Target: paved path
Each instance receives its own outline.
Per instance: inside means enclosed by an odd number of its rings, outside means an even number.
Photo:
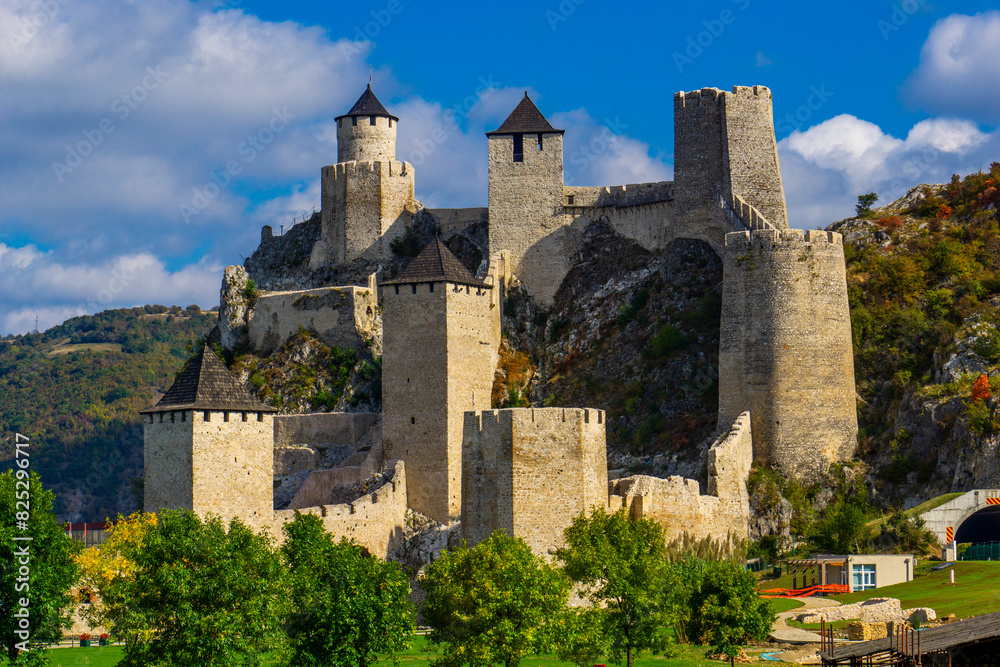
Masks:
[[[820,634],[787,625],[786,619],[800,614],[807,610],[823,607],[839,606],[840,602],[829,598],[813,597],[792,598],[803,602],[803,606],[778,614],[770,635],[771,639],[778,642],[796,644],[820,643],[821,639]]]

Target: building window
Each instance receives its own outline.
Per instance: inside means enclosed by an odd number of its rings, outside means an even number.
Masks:
[[[523,162],[523,134],[513,134],[513,162]]]
[[[399,286],[397,285],[395,285],[395,294],[398,295],[399,293]]]
[[[228,411],[224,411],[223,414],[224,418],[224,422],[229,422],[229,416],[230,416]]]
[[[247,422],[248,421],[248,417],[247,412],[242,412],[242,420],[243,422]]]
[[[257,420],[258,422],[262,422],[264,421],[263,416],[264,418],[264,413],[262,412],[257,412]]]
[[[411,424],[415,424],[415,417],[413,416],[411,416]]]
[[[389,118],[388,121],[388,127],[391,128],[392,126],[393,121],[392,118]]]
[[[209,411],[204,411],[204,421],[206,422],[210,422],[211,420],[211,412]]]
[[[568,195],[567,198],[567,205],[569,206],[573,206],[575,197],[574,195]]]
[[[376,118],[375,116],[371,116],[370,119],[370,125],[375,126],[376,124]]]
[[[352,124],[353,126],[357,126],[357,116],[353,116],[352,119]]]
[[[412,293],[415,294],[417,293],[417,285],[414,283],[412,286]]]
[[[186,411],[182,411],[181,414],[181,420],[182,422],[186,422]]]
[[[876,566],[873,564],[852,564],[852,592],[862,591],[876,588]]]
[[[433,293],[434,291],[434,283],[430,283],[429,286],[429,292]]]
[[[539,151],[543,150],[543,136],[540,132],[537,136],[537,147]]]

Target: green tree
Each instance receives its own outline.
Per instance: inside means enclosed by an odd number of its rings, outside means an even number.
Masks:
[[[284,527],[288,539],[281,548],[290,569],[289,587],[293,604],[286,627],[290,642],[290,664],[299,667],[339,666],[348,667],[368,667],[380,654],[394,659],[397,653],[408,646],[414,627],[413,612],[408,600],[409,580],[398,565],[370,556],[357,544],[343,539],[337,544],[316,515],[299,515]]]
[[[70,539],[56,522],[53,512],[53,493],[43,487],[39,475],[18,467],[0,474],[0,643],[8,660],[14,665],[22,651],[28,650],[37,663],[46,661],[38,652],[45,644],[58,640],[70,624],[69,613],[72,603],[70,588],[76,581],[79,570],[73,557],[83,546]],[[27,619],[23,618],[22,608],[27,608]],[[19,456],[16,461],[28,461]]]
[[[601,609],[591,608],[569,609],[564,615],[556,644],[556,653],[560,660],[573,663],[579,667],[589,667],[600,662],[601,658],[609,653],[611,649],[609,637],[606,627],[607,616]]]
[[[873,206],[878,200],[878,195],[875,193],[868,193],[858,196],[858,202],[856,205],[856,212],[857,216],[865,216],[871,212]]]
[[[264,651],[280,652],[284,642],[282,623],[286,608],[283,581],[284,565],[268,537],[257,534],[236,519],[227,526],[216,516],[203,521],[192,511],[175,510],[159,513],[157,525],[136,541],[122,541],[120,557],[132,564],[131,576],[122,579],[116,592],[147,631],[145,640],[126,647],[122,667],[146,665],[177,666],[198,665],[202,666],[257,665]]]
[[[812,539],[818,548],[838,553],[859,553],[872,539],[872,530],[869,525],[874,513],[868,500],[868,491],[859,475],[848,479],[842,469],[835,473],[834,484],[837,493],[824,510],[822,517],[817,521],[813,529]]]
[[[500,663],[512,667],[527,655],[550,651],[554,646],[569,593],[570,583],[560,571],[533,554],[522,539],[497,531],[488,539],[470,549],[463,547],[448,552],[427,566],[421,582],[427,594],[422,612],[427,624],[432,628],[431,641],[446,644],[443,658],[438,663],[445,667],[458,667],[466,664],[477,667]]]
[[[589,519],[585,514],[578,515],[564,533],[569,547],[557,551],[557,557],[565,563],[565,571],[573,580],[585,586],[588,597],[594,606],[604,610],[606,627],[609,633],[613,655],[620,657],[624,652],[628,667],[642,650],[662,650],[667,646],[666,621],[661,599],[666,573],[663,528],[649,519],[630,520],[623,509],[609,515],[601,507],[595,507]]]
[[[724,653],[732,659],[737,655],[740,645],[752,641],[761,641],[767,637],[773,625],[775,616],[769,602],[758,595],[756,577],[743,566],[735,562],[722,560],[708,563],[702,582],[691,597],[690,604],[692,614],[689,626],[689,635],[700,643],[713,645],[715,650]]]

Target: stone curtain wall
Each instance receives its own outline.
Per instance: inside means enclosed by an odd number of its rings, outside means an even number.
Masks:
[[[549,554],[565,544],[563,532],[578,514],[607,505],[606,424],[603,410],[544,408],[540,409],[513,409],[467,412],[465,418],[462,531],[470,546],[487,538],[493,531],[502,529],[523,538],[536,554]]]
[[[714,443],[708,454],[709,470],[708,490],[711,495],[701,495],[697,481],[675,476],[665,479],[643,476],[634,476],[611,482],[610,510],[626,508],[634,519],[644,517],[657,521],[665,528],[669,539],[687,533],[697,539],[710,536],[717,539],[732,534],[744,540],[748,535],[749,501],[746,484],[751,462],[751,426],[749,415],[743,413],[735,422],[730,429]]]
[[[226,520],[237,518],[256,530],[269,527],[273,516],[273,416],[269,413],[211,411],[209,421],[205,420],[203,410],[156,413],[149,415],[144,427],[145,481],[150,491],[144,500],[144,511],[154,512],[164,509],[192,509],[200,515],[215,514]]]
[[[275,510],[271,534],[280,542],[284,540],[283,525],[294,519],[296,513],[311,514],[321,517],[325,528],[337,538],[343,537],[354,540],[380,558],[387,558],[401,542],[406,520],[407,498],[407,479],[403,461],[390,462],[392,479],[375,491],[350,503],[335,505],[324,505],[293,510]]]
[[[779,164],[773,120],[772,98],[770,90],[763,86],[744,87],[736,85],[731,92],[724,94],[725,136],[723,159],[729,170],[730,188],[726,194],[738,194],[754,207],[778,229],[788,229],[786,205]]]
[[[323,344],[362,351],[366,347],[364,342],[378,340],[380,323],[377,312],[377,296],[372,290],[356,287],[330,287],[309,290],[267,293],[258,297],[253,306],[248,325],[248,336],[251,347],[257,354],[268,355],[278,348],[301,327],[316,333]]]
[[[363,116],[359,117],[343,117],[338,120],[337,136],[338,150],[337,163],[353,162],[395,161],[397,124],[389,118],[376,116],[374,126],[370,121],[370,117]]]
[[[753,433],[754,459],[787,473],[812,479],[832,463],[849,458],[855,450],[857,429],[852,342],[842,241],[839,234],[819,231],[784,230],[732,233],[726,236],[719,369],[720,386],[719,425],[724,428],[742,412],[750,410]]]
[[[324,167],[321,172],[322,189],[321,200],[322,237],[313,250],[309,265],[314,269],[331,263],[342,264],[362,257],[374,263],[391,256],[390,241],[404,234],[416,210],[413,167],[409,163],[393,160],[347,162]]]
[[[379,415],[374,413],[313,413],[301,415],[275,415],[274,420],[274,447],[281,447],[295,445],[304,445],[326,447],[335,446],[354,445],[378,423]]]

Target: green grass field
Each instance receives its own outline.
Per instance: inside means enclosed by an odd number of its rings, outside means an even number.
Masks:
[[[939,617],[954,613],[960,619],[1000,611],[1000,562],[960,562],[953,565],[956,575],[956,584],[949,584],[949,569],[932,572],[908,582],[857,593],[839,595],[833,598],[847,604],[876,597],[893,597],[899,599],[903,608],[932,607]]]
[[[114,667],[122,657],[123,649],[119,646],[107,647],[69,648],[53,649],[50,653],[50,664],[54,667]],[[634,662],[634,667],[718,667],[722,663],[705,658],[706,647],[679,646],[677,657],[669,658],[657,657],[644,654]],[[431,663],[440,653],[424,636],[419,635],[414,638],[414,644],[400,655],[400,665],[407,667],[429,667]],[[574,667],[572,663],[562,662],[550,656],[531,656],[521,661],[520,667]],[[392,667],[392,661],[385,660],[374,663],[373,667]],[[752,648],[747,652],[753,655],[760,655],[761,649]],[[792,663],[774,662],[767,662],[771,665],[787,665]],[[0,658],[0,665],[7,665],[5,658]]]
[[[788,611],[798,608],[804,605],[804,603],[797,599],[775,598],[770,600],[773,610],[777,613]]]

